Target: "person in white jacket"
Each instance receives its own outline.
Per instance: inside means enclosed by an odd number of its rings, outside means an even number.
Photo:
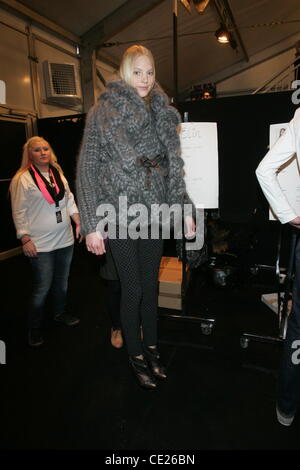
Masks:
[[[288,319],[288,325],[281,364],[279,372],[277,404],[276,407],[277,419],[283,425],[288,426],[292,424],[294,417],[299,406],[300,398],[300,356],[300,322],[300,248],[299,237],[297,237],[297,241],[295,253],[295,279],[293,285],[293,302],[292,311]],[[277,176],[279,168],[288,161],[296,154],[298,161],[300,160],[300,108],[297,109],[293,118],[289,123],[285,131],[268,152],[261,162],[256,170],[256,174],[261,187],[273,211],[276,215],[281,223],[288,223],[296,229],[300,230],[300,217],[291,206],[279,184]]]
[[[72,327],[79,323],[79,319],[72,316],[64,311],[67,291],[70,267],[73,254],[74,239],[70,216],[76,224],[76,237],[80,237],[80,219],[77,207],[72,193],[49,143],[39,136],[28,139],[24,146],[21,166],[13,178],[10,187],[13,220],[16,228],[17,238],[21,241],[24,255],[30,259],[33,275],[33,286],[28,314],[28,345],[37,347],[42,345],[44,341],[42,332],[45,318],[45,304],[48,293],[51,291],[53,315],[56,321]]]

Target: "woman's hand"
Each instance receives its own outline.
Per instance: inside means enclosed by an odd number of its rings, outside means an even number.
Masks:
[[[80,233],[80,223],[77,223],[76,226],[75,233],[76,239],[79,239],[79,243],[81,243],[84,238]]]
[[[25,256],[30,257],[37,257],[37,252],[35,244],[30,240],[23,244],[23,252]]]
[[[188,215],[186,216],[185,217],[185,232],[186,230],[185,237],[188,238],[192,238],[195,236],[196,232],[196,227],[195,222],[192,216]]]
[[[100,232],[93,232],[86,235],[86,246],[88,251],[96,255],[101,255],[105,253],[106,253],[104,241],[102,237],[101,236]]]
[[[288,222],[291,225],[296,228],[300,229],[300,218],[298,215],[297,217]]]
[[[80,235],[81,224],[80,223],[80,218],[79,213],[75,213],[70,216],[75,224],[76,228],[75,229],[75,236],[78,241],[79,238],[79,243],[81,243],[84,238],[84,237]]]

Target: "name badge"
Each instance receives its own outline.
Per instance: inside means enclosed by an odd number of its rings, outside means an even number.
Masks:
[[[60,210],[57,210],[56,213],[56,219],[57,223],[61,223],[62,221],[62,214]]]

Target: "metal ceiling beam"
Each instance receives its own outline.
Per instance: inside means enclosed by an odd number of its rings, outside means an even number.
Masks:
[[[82,36],[82,40],[84,45],[90,48],[96,48],[108,39],[115,35],[142,16],[161,3],[166,0],[128,0],[112,13],[103,19],[84,34]]]
[[[212,82],[217,84],[221,83],[262,64],[292,49],[294,49],[296,41],[300,39],[299,33],[295,33],[288,38],[275,44],[262,51],[258,52],[251,57],[248,63],[245,63],[245,61],[240,61],[231,66],[224,68],[220,71],[207,76],[201,77],[201,83],[208,83]],[[181,97],[182,99],[189,95],[190,89],[192,83],[188,86],[187,86]],[[248,90],[249,93],[254,90]]]
[[[228,0],[214,0],[213,4],[214,4],[215,8],[220,20],[228,30],[230,33],[234,33],[235,38],[240,46],[243,53],[244,57],[247,62],[249,61],[249,56],[247,52],[240,33],[238,28],[233,14],[229,4]]]
[[[15,0],[0,0],[0,6],[19,15],[24,18],[28,19],[33,22],[43,27],[49,31],[53,32],[57,34],[72,43],[77,45],[81,43],[81,39],[77,36],[61,27],[55,23],[49,20]]]
[[[114,59],[105,51],[102,49],[100,49],[97,54],[97,59],[105,63],[111,67],[117,70],[119,67],[119,63]]]

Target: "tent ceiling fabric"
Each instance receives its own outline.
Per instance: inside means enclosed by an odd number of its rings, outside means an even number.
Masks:
[[[178,82],[179,94],[183,95],[194,84],[212,81],[226,69],[245,66],[245,59],[240,46],[234,51],[230,46],[217,43],[214,33],[221,23],[214,7],[214,0],[211,1],[203,14],[198,14],[193,5],[191,14],[179,3],[178,8]],[[275,45],[279,53],[281,43],[289,38],[300,39],[299,27],[300,23],[300,0],[227,0],[232,12],[246,50],[251,60],[254,55],[262,52]],[[122,53],[129,45],[140,42],[152,50],[156,59],[157,76],[163,87],[172,93],[173,87],[173,0],[163,0],[160,4],[110,38],[106,42],[123,44],[103,48],[105,55],[111,58],[111,63],[119,63]],[[65,1],[61,0],[22,0],[21,3],[75,34],[82,36],[96,24],[103,20],[127,2],[123,0],[89,0],[88,5],[81,0]],[[284,24],[267,25],[273,22],[284,22]],[[101,48],[97,51],[101,58]]]
[[[19,2],[62,27],[78,36],[83,35],[97,23],[113,12],[121,6],[126,3],[127,0],[86,0],[88,1],[80,0],[19,0]]]

